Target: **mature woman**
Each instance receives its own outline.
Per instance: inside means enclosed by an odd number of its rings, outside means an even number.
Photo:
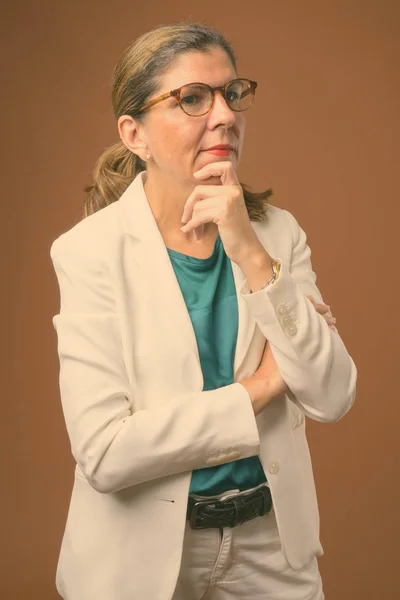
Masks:
[[[236,173],[244,141],[245,113],[253,101],[257,82],[239,76],[232,48],[220,33],[201,24],[182,23],[159,27],[141,36],[122,55],[115,68],[111,95],[121,141],[104,151],[97,164],[94,184],[88,188],[83,220],[52,242],[51,255],[60,288],[60,312],[52,318],[58,340],[61,400],[76,467],[74,483],[56,576],[57,591],[67,600],[320,600],[324,598],[317,560],[323,551],[319,538],[319,513],[305,429],[305,416],[320,422],[335,422],[348,412],[354,401],[357,372],[315,282],[306,235],[291,213],[267,203],[271,190],[256,195],[240,184]]]

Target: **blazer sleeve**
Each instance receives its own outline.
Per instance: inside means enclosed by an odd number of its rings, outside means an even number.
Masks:
[[[323,298],[316,284],[316,275],[312,269],[311,252],[305,233],[293,215],[288,210],[282,210],[286,225],[292,233],[292,245],[291,262],[287,264],[278,257],[273,258],[281,261],[280,277],[272,284],[263,290],[251,293],[247,280],[243,282],[240,291],[262,332],[268,341],[282,377],[289,388],[288,396],[309,418],[322,422],[335,422],[345,415],[354,403],[356,390],[357,369],[336,328],[330,328],[324,317],[317,312],[307,295],[311,295],[317,303],[323,303]]]
[[[57,343],[60,366],[59,383],[62,407],[73,456],[90,485],[99,492],[108,493],[161,477],[257,455],[260,449],[259,433],[250,397],[246,389],[238,382],[215,390],[178,394],[167,400],[163,396],[157,409],[132,411],[134,392],[126,374],[119,332],[119,316],[116,311],[115,298],[106,265],[86,252],[90,242],[80,251],[75,244],[65,244],[61,235],[52,244],[50,253],[60,290],[60,311],[52,319],[57,335]]]

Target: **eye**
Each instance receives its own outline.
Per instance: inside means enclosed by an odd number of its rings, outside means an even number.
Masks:
[[[181,102],[188,105],[192,105],[197,103],[200,97],[193,94],[192,95],[186,96],[183,98],[181,98]]]
[[[234,101],[238,100],[240,97],[240,96],[237,92],[233,91],[228,91],[227,96],[227,100]]]

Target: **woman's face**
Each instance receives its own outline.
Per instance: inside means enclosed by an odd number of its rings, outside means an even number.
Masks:
[[[149,173],[155,170],[167,178],[183,184],[199,182],[193,177],[193,173],[209,163],[217,161],[232,161],[235,171],[240,159],[245,129],[245,121],[244,112],[236,112],[231,110],[220,92],[216,92],[212,109],[205,115],[194,117],[185,114],[174,98],[168,98],[148,109],[145,121],[142,125],[141,134],[151,155],[151,159],[147,165]],[[207,53],[192,51],[180,56],[164,77],[159,89],[152,98],[191,82],[203,82],[213,87],[222,85],[238,77],[227,54],[221,48],[214,48]],[[219,144],[232,144],[235,150],[228,157],[214,155],[203,150]],[[208,183],[217,183],[213,177]]]

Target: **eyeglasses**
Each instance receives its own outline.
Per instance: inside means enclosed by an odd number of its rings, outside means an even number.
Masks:
[[[196,82],[184,85],[167,93],[161,95],[151,100],[140,108],[138,112],[144,111],[159,102],[169,97],[174,97],[183,111],[190,116],[201,116],[209,112],[214,104],[215,92],[220,90],[230,109],[239,112],[248,109],[252,103],[254,98],[257,82],[246,79],[240,78],[232,80],[223,86],[212,87],[206,84]]]

